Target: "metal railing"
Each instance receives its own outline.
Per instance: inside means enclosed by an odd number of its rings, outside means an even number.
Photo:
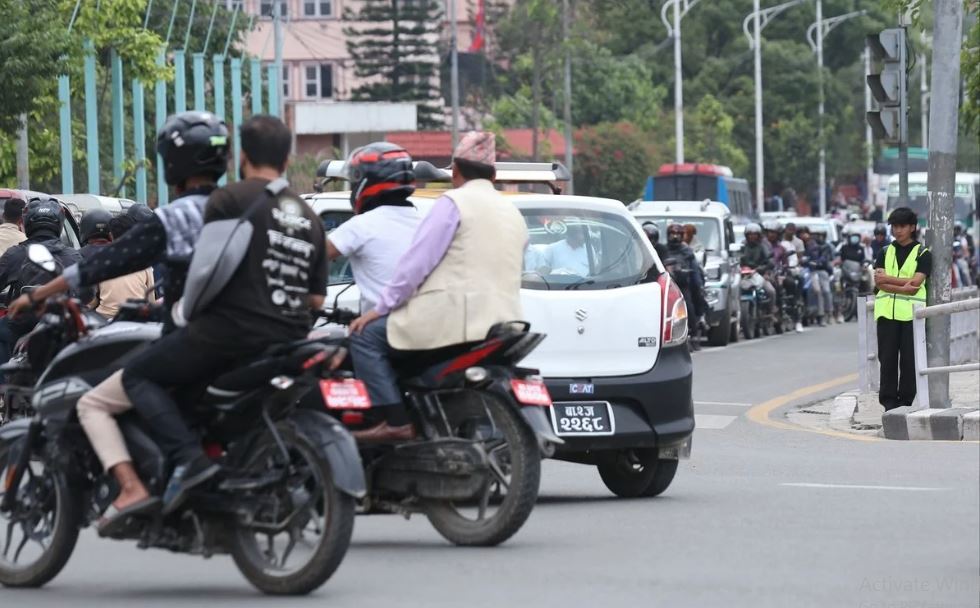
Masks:
[[[915,355],[917,375],[917,394],[925,397],[928,393],[928,378],[929,374],[979,370],[980,366],[980,321],[980,301],[977,287],[953,289],[950,303],[927,307],[916,304],[913,325],[915,336]],[[876,325],[873,317],[874,295],[858,297],[859,389],[863,392],[875,392],[879,390],[880,371],[878,359]],[[931,368],[927,367],[925,331],[925,318],[950,314],[950,366]]]

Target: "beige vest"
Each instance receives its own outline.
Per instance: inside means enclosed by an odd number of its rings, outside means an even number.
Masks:
[[[426,350],[485,339],[488,331],[495,323],[522,319],[520,292],[524,248],[528,237],[526,225],[520,212],[486,180],[473,180],[445,194],[456,204],[461,222],[444,258],[405,305],[390,314],[387,327],[389,344],[397,350]]]

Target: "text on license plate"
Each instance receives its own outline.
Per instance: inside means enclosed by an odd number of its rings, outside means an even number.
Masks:
[[[345,379],[343,380],[320,380],[321,393],[327,409],[369,409],[372,405],[365,385],[362,381],[354,379]]]
[[[615,431],[614,418],[610,404],[604,401],[596,401],[594,402],[563,402],[555,403],[551,410],[552,420],[556,434],[560,436],[603,435],[612,435]]]

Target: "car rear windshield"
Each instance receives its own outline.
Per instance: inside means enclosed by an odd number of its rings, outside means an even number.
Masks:
[[[653,255],[648,250],[645,239],[626,218],[615,214],[575,209],[524,209],[523,213],[529,232],[529,244],[525,254],[523,280],[523,288],[544,290],[559,289],[608,289],[637,284],[647,278],[654,265]]]
[[[706,250],[717,252],[721,250],[720,231],[720,221],[710,217],[697,216],[691,217],[680,217],[672,216],[669,217],[643,218],[639,223],[644,224],[651,222],[657,224],[661,237],[661,242],[666,244],[667,226],[672,223],[677,223],[683,225],[691,224],[695,226],[696,233],[691,244],[696,251]]]
[[[340,256],[330,262],[329,267],[328,284],[331,285],[349,283],[353,281],[353,275],[350,263],[346,256]],[[328,235],[353,216],[353,212],[347,211],[323,211],[319,215],[326,233]]]

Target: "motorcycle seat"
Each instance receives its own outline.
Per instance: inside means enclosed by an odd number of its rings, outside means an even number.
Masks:
[[[317,341],[303,340],[273,347],[247,364],[237,366],[232,370],[216,378],[208,387],[207,391],[211,396],[228,397],[263,386],[270,380],[278,375],[297,376],[303,372],[306,361],[322,352],[327,351],[331,354],[336,349]]]

